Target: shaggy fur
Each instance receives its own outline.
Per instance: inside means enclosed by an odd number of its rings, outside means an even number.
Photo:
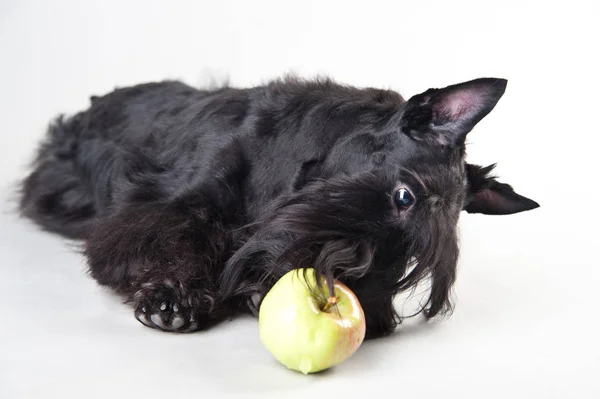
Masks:
[[[368,338],[390,334],[400,320],[392,304],[393,297],[429,277],[431,290],[422,310],[428,318],[451,310],[450,292],[455,279],[458,256],[457,223],[462,209],[472,213],[511,214],[539,206],[488,175],[491,169],[465,163],[465,136],[492,109],[505,91],[506,80],[485,78],[441,89],[431,89],[406,101],[397,92],[343,86],[328,80],[285,79],[249,89],[198,90],[179,82],[169,81],[118,89],[102,97],[92,97],[90,108],[69,118],[59,117],[51,125],[29,176],[22,183],[21,212],[47,230],[82,241],[92,277],[127,298],[141,323],[160,330],[183,332],[202,329],[241,312],[255,312],[262,297],[283,274],[296,267],[314,267],[330,288],[334,277],[344,282],[356,293],[366,313]],[[399,199],[399,189],[409,200]]]

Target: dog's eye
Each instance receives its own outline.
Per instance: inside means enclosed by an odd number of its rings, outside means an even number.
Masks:
[[[414,196],[408,190],[404,188],[401,188],[396,191],[394,199],[396,206],[401,209],[406,209],[410,207],[415,201]]]

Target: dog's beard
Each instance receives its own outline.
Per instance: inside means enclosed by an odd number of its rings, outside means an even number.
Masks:
[[[396,287],[396,293],[402,292],[415,286],[425,279],[430,279],[430,292],[426,301],[422,304],[421,309],[427,318],[431,318],[439,314],[444,314],[452,312],[451,289],[455,281],[459,252],[457,236],[457,222],[451,218],[437,219],[433,218],[425,220],[423,228],[412,233],[411,248],[409,252],[414,256],[414,266],[398,283]]]
[[[333,292],[333,280],[338,279],[346,284],[356,293],[366,313],[367,324],[382,324],[381,329],[392,330],[401,319],[391,304],[395,295],[411,289],[424,280],[430,279],[430,294],[420,310],[429,318],[451,309],[450,290],[454,281],[458,252],[456,236],[456,222],[455,218],[423,217],[423,223],[413,223],[414,228],[393,228],[382,219],[382,211],[389,208],[389,198],[379,188],[382,184],[376,176],[368,175],[356,180],[341,179],[320,182],[279,201],[251,227],[252,235],[235,253],[227,263],[222,276],[221,285],[226,296],[263,297],[273,284],[287,272],[297,268],[314,267],[318,282],[323,275],[330,292]]]

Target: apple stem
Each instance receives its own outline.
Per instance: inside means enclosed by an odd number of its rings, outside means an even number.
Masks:
[[[327,311],[330,307],[336,305],[337,303],[337,297],[333,296],[332,296],[328,298],[327,302],[323,308],[323,311]]]

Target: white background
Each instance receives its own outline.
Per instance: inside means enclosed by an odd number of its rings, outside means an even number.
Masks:
[[[0,398],[19,398],[244,397],[380,397],[423,398],[457,397],[466,398],[600,398],[600,356],[598,302],[600,278],[598,255],[598,145],[599,125],[598,2],[381,1],[114,1],[1,1],[0,8],[0,246]],[[509,78],[507,92],[494,111],[469,135],[469,161],[500,164],[496,172],[519,192],[540,202],[541,209],[509,217],[462,216],[462,256],[456,289],[457,309],[451,319],[437,324],[412,321],[390,338],[365,343],[351,359],[327,373],[307,377],[287,370],[272,359],[259,342],[256,320],[243,318],[203,333],[175,336],[143,328],[129,310],[87,277],[83,260],[63,239],[42,232],[13,214],[14,182],[22,176],[48,121],[60,112],[72,113],[87,107],[89,94],[102,94],[118,86],[176,77],[196,86],[227,78],[236,86],[253,85],[290,71],[309,77],[320,72],[348,84],[396,89],[407,97],[424,90],[485,76]]]

